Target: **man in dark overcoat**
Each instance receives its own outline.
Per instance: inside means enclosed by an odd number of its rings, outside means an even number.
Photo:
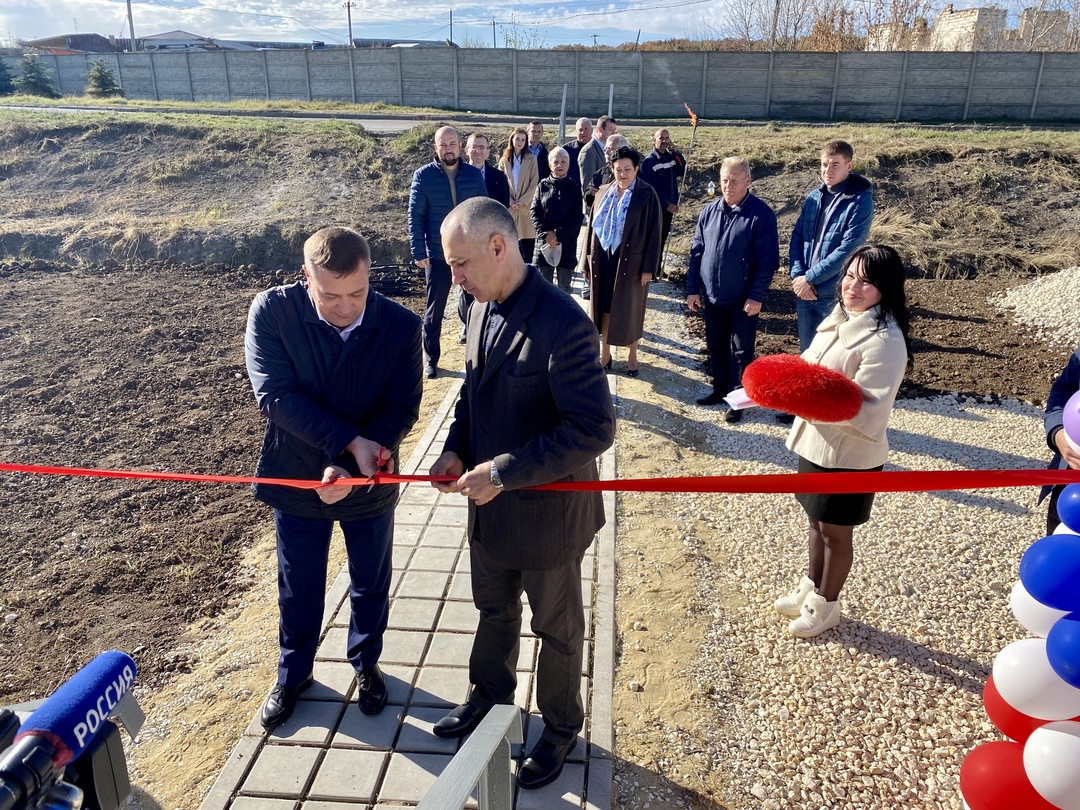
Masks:
[[[470,697],[435,725],[435,735],[454,738],[472,731],[493,705],[514,703],[523,591],[532,607],[532,630],[542,640],[537,673],[537,701],[545,726],[518,772],[518,785],[529,790],[556,780],[584,722],[580,683],[585,625],[580,576],[582,558],[605,519],[600,492],[533,491],[526,488],[551,482],[595,481],[598,477],[596,458],[614,443],[615,416],[605,375],[599,363],[596,330],[577,303],[521,259],[515,220],[505,208],[486,198],[465,201],[447,217],[442,228],[443,248],[455,280],[476,298],[469,315],[465,378],[443,453],[430,470],[433,475],[454,475],[456,480],[436,486],[443,492],[457,492],[469,498],[470,561],[474,603],[481,613],[470,657]]]

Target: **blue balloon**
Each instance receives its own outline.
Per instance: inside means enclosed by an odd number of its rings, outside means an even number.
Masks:
[[[1026,590],[1037,601],[1051,608],[1072,612],[1080,610],[1080,536],[1062,534],[1048,536],[1037,541],[1024,552],[1020,564],[1020,578]]]
[[[1080,533],[1080,484],[1070,484],[1062,491],[1057,504],[1058,515],[1062,522],[1073,532]]]
[[[1071,613],[1056,621],[1051,627],[1046,639],[1046,651],[1052,668],[1057,675],[1072,686],[1080,688],[1080,613]]]

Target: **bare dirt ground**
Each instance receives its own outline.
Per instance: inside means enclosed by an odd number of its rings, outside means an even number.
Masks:
[[[257,290],[294,278],[304,235],[330,222],[357,225],[372,238],[377,264],[404,259],[407,175],[427,159],[430,128],[417,135],[383,140],[354,130],[319,127],[210,128],[190,123],[41,123],[0,120],[0,302],[0,462],[244,474],[253,469],[262,427],[243,368],[242,338],[247,307]],[[146,806],[197,808],[274,676],[276,613],[270,515],[241,487],[2,475],[0,487],[0,704],[44,697],[101,649],[132,651],[139,665],[139,693],[150,719],[134,754],[136,784]],[[1040,402],[1068,351],[1048,348],[988,304],[988,295],[1026,279],[1017,272],[981,273],[968,252],[957,251],[957,279],[918,278],[910,283],[918,359],[902,396],[955,392]],[[980,177],[973,167],[991,166],[998,181],[980,188],[979,204],[1004,212],[991,236],[1014,249],[1066,225],[1074,199],[1073,179],[1037,186],[1045,207],[1022,212],[1014,204],[1015,186],[1034,182],[1021,165],[1010,185],[1008,156],[980,153],[965,159],[888,166],[878,209],[910,217],[918,191],[943,203]],[[675,675],[695,653],[695,628],[685,626],[684,603],[693,593],[689,575],[672,566],[653,591],[620,589],[617,622],[623,633],[641,615],[670,630],[671,645],[652,650],[622,644],[620,667],[651,671],[666,690],[652,708],[670,726],[706,722],[704,705]],[[648,733],[633,733],[635,705],[620,692],[616,705],[619,801],[653,784],[675,789],[684,805],[716,807],[710,775],[686,761],[673,768]],[[754,189],[779,211],[782,242],[814,177],[805,168],[764,171]],[[795,350],[793,302],[779,276],[765,305],[759,354]],[[713,164],[693,171],[673,247],[684,246]],[[376,272],[376,285],[418,309],[416,271]],[[619,475],[633,477],[671,473],[626,448],[619,448]],[[454,382],[445,376],[426,385],[419,431]],[[901,244],[910,254],[948,256],[942,245]],[[619,546],[620,565],[634,564],[638,554]],[[671,431],[672,442],[693,440],[690,428]],[[663,371],[662,350],[645,359]],[[461,360],[450,339],[447,365]],[[639,525],[635,548],[650,533]]]

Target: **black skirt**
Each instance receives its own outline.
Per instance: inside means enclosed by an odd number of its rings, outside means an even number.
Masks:
[[[876,493],[853,493],[851,494],[796,494],[796,498],[811,519],[839,526],[855,526],[868,522]],[[862,472],[880,472],[884,465],[865,470],[857,470],[845,468],[828,468],[817,465],[799,455],[798,473]]]

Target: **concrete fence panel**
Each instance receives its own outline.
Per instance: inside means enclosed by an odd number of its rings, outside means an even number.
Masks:
[[[118,54],[103,56],[129,98],[219,101],[247,99],[371,102],[544,116],[557,114],[566,84],[569,118],[607,113],[610,88],[614,85],[612,113],[617,117],[685,117],[685,103],[703,118],[889,121],[948,121],[1009,119],[1033,121],[1080,120],[1080,54],[1009,52],[854,52],[848,53],[515,51],[511,49],[394,49],[352,50]],[[63,94],[78,95],[85,91],[87,70],[95,55],[42,56]],[[5,57],[5,63],[16,76],[18,59]]]

